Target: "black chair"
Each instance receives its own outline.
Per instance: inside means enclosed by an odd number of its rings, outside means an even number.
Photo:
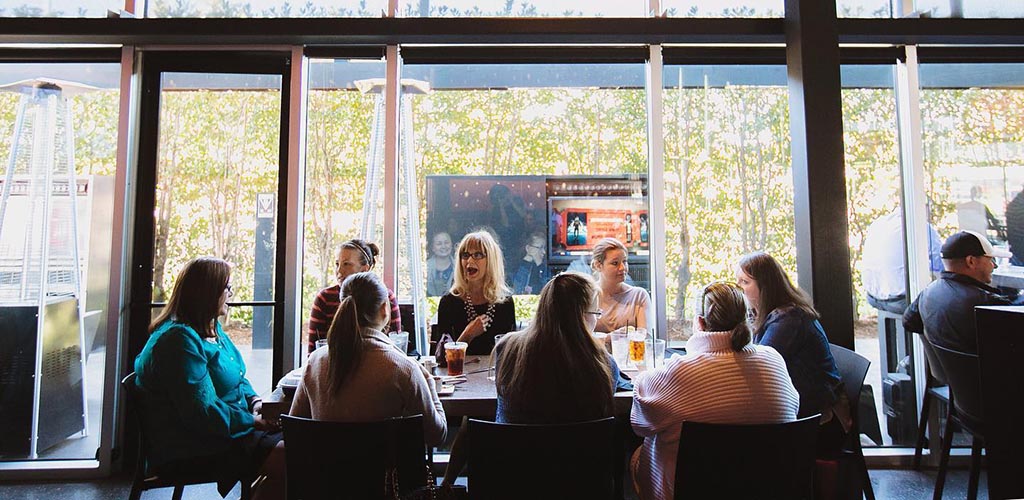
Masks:
[[[947,420],[952,409],[952,403],[945,373],[929,340],[922,333],[921,337],[924,350],[927,360],[926,384],[920,414],[919,428],[913,464],[915,471],[920,469],[923,448],[927,442],[926,432],[931,406],[938,401],[945,403],[947,410]],[[932,432],[938,432],[934,428]]]
[[[143,401],[138,392],[138,388],[136,384],[136,373],[132,372],[121,380],[121,386],[127,397],[128,417],[139,431],[138,443],[132,483],[129,495],[129,500],[139,500],[143,491],[159,488],[173,487],[172,500],[181,500],[185,486],[199,484],[216,483],[225,477],[223,471],[204,467],[191,470],[186,473],[179,471],[172,472],[166,471],[152,471],[148,465],[147,454],[151,446],[146,437],[146,433],[140,414],[143,408]],[[248,500],[251,495],[251,483],[241,478],[241,500]]]
[[[287,495],[290,500],[307,500],[347,498],[376,499],[395,498],[387,492],[387,475],[397,469],[397,482],[400,494],[406,494],[423,487],[433,478],[427,473],[426,447],[424,441],[422,415],[364,423],[351,423],[320,421],[297,417],[282,415],[281,419],[286,443]]]
[[[580,423],[543,425],[506,424],[470,419],[468,430],[468,489],[470,497],[479,499],[568,498],[609,499],[614,497],[613,475],[615,468],[614,418],[608,418]]]
[[[788,423],[756,425],[732,425],[684,422],[681,429],[675,476],[674,498],[678,500],[719,498],[802,499],[813,499],[813,485],[816,445],[820,414]]]
[[[840,458],[840,468],[845,463],[853,463],[858,470],[856,474],[860,476],[859,485],[854,492],[859,499],[862,492],[870,500],[875,499],[860,439],[859,402],[864,382],[870,363],[868,359],[848,349],[834,344],[830,344],[830,350],[835,362],[847,396],[850,402],[850,408],[853,424]],[[846,491],[847,487],[840,490]]]
[[[943,434],[942,451],[933,499],[938,500],[942,498],[944,484],[954,432],[959,429],[972,435],[972,447],[970,473],[968,487],[968,500],[975,500],[977,496],[980,468],[981,452],[984,445],[984,422],[982,409],[979,361],[977,355],[953,350],[931,342],[934,352],[946,375],[952,402],[951,409]]]

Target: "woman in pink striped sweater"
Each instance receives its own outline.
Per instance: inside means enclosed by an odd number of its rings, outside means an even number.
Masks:
[[[746,307],[742,290],[736,284],[717,282],[704,287],[694,322],[694,334],[687,343],[687,356],[673,356],[663,368],[641,373],[636,378],[631,420],[633,430],[645,440],[632,459],[631,468],[637,493],[642,499],[667,499],[673,497],[676,461],[681,425],[686,421],[728,424],[759,424],[788,422],[796,419],[799,397],[780,354],[770,347],[751,344],[751,334],[746,322]]]

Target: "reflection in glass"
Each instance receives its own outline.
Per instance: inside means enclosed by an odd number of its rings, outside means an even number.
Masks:
[[[289,2],[285,0],[209,0],[189,1],[167,0],[145,0],[146,6],[145,17],[175,18],[188,17],[231,18],[243,18],[262,17],[266,18],[285,17],[380,17],[382,12],[387,9],[387,2],[383,0],[311,0],[303,2]]]

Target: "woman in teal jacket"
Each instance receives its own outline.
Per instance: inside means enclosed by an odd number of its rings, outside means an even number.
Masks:
[[[148,456],[150,469],[158,473],[162,470],[195,470],[199,468],[222,470],[225,478],[220,482],[221,493],[225,495],[239,478],[253,478],[268,453],[280,439],[280,434],[259,416],[260,399],[245,377],[246,368],[240,353],[223,330],[217,318],[227,314],[227,300],[232,294],[230,282],[230,264],[220,259],[202,256],[187,263],[175,282],[170,301],[150,326],[151,334],[143,350],[135,359],[136,383],[142,396],[139,410],[149,443]]]

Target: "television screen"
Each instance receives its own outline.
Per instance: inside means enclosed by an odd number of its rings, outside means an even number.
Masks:
[[[549,234],[551,239],[549,247],[549,258],[562,260],[566,257],[589,254],[597,242],[606,237],[613,237],[624,243],[631,255],[649,255],[648,205],[646,197],[552,197],[548,199],[549,211]]]

